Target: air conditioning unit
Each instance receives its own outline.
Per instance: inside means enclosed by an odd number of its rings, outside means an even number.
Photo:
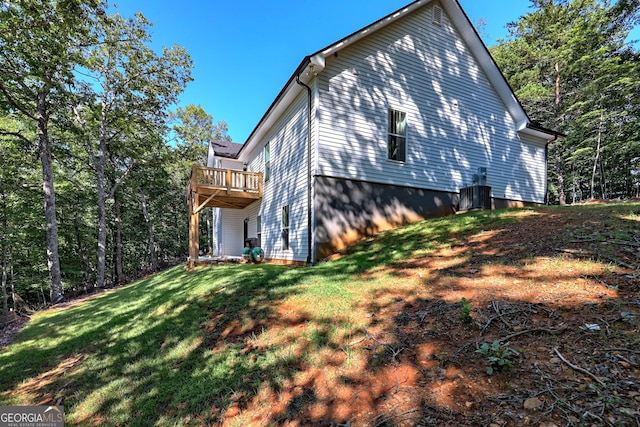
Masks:
[[[486,185],[487,183],[487,167],[481,167],[477,169],[477,173],[472,175],[472,185],[464,187],[460,189],[460,197],[459,210],[463,211],[473,209],[491,209],[492,205],[491,200],[491,187]]]

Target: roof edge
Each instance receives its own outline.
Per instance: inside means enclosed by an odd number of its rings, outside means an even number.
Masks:
[[[288,80],[253,130],[244,143],[242,147],[237,154],[235,158],[238,159],[243,152],[245,148],[264,123],[265,123],[271,114],[276,108],[281,100],[286,94],[289,88],[295,81],[298,76],[312,63],[311,56],[305,56],[305,57]]]
[[[408,14],[425,5],[434,1],[435,0],[416,0],[394,11],[372,23],[321,49],[311,55],[311,57],[321,55],[324,57],[333,53],[336,51],[341,50],[363,38],[381,29],[394,22],[402,16]]]
[[[512,88],[458,0],[439,0],[441,5],[449,15],[463,40],[467,43],[472,54],[476,59],[516,123],[518,123],[517,131],[535,135],[549,140],[567,136],[555,131],[544,128],[531,120]],[[435,0],[416,0],[399,9],[329,45],[303,58],[301,62],[276,97],[244,143],[235,158],[239,159],[247,147],[278,108],[282,100],[289,96],[289,92],[293,86],[298,86],[295,79],[305,77],[307,82],[324,69],[325,59],[328,55],[335,53],[379,30],[425,5],[435,2]]]

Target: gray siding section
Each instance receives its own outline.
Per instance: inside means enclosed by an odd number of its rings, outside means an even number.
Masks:
[[[315,219],[315,237],[317,258],[323,258],[332,253],[367,236],[375,234],[381,231],[426,218],[453,214],[458,201],[458,195],[454,193],[352,180],[321,176],[315,178],[316,197],[314,201]]]
[[[320,97],[319,107],[318,174],[329,176],[430,189],[452,193],[469,183],[478,167],[488,167],[488,185],[492,186],[494,195],[522,201],[544,202],[545,175],[544,142],[528,138],[520,139],[512,118],[484,74],[470,51],[443,11],[442,26],[432,23],[432,6],[426,6],[346,49],[326,59],[326,69],[318,76]],[[387,160],[387,115],[390,108],[406,112],[408,125],[406,163]]]

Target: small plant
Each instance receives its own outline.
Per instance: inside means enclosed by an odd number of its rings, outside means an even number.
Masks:
[[[496,340],[491,344],[484,342],[476,352],[481,354],[486,357],[489,363],[489,366],[486,371],[488,375],[492,375],[495,370],[502,370],[510,368],[512,366],[512,362],[510,359],[514,356],[518,355],[517,351],[509,347],[509,343],[501,343],[500,340]]]
[[[461,300],[462,307],[460,308],[461,312],[461,319],[466,323],[471,323],[473,319],[470,315],[470,314],[473,309],[471,305],[466,299],[464,296]]]

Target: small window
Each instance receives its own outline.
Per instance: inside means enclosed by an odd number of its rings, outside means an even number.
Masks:
[[[264,148],[264,178],[265,182],[269,180],[270,178],[271,173],[270,160],[270,144],[268,141]]]
[[[407,130],[406,117],[406,113],[390,109],[389,114],[388,143],[388,159],[404,162],[406,157],[405,153],[406,151],[406,134]]]
[[[258,247],[262,247],[261,242],[261,216],[259,216],[261,215],[257,216],[257,237],[258,241],[257,243]]]
[[[290,211],[289,209],[289,205],[282,207],[282,250],[288,250],[290,246],[289,245],[289,215]]]

